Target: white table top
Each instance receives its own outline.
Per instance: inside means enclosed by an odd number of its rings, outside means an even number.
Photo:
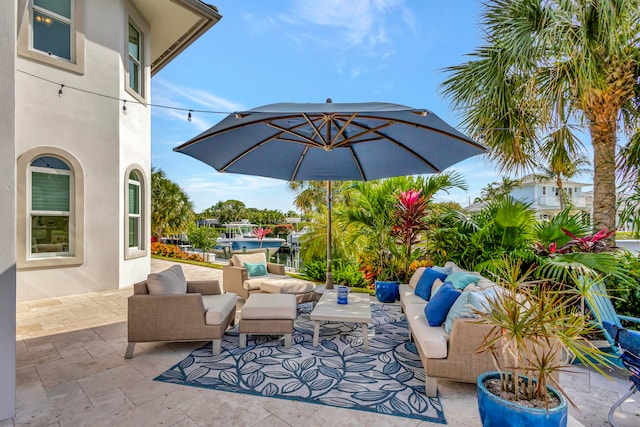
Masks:
[[[367,323],[371,322],[371,315],[370,296],[365,293],[354,293],[350,292],[348,295],[348,304],[337,304],[337,290],[325,290],[321,298],[317,303],[316,306],[310,315],[310,319],[316,321],[324,320],[329,321],[337,321],[363,323]]]

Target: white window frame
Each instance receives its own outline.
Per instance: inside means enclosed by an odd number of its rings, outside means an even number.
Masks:
[[[33,220],[35,216],[46,216],[67,217],[69,226],[69,238],[67,251],[51,252],[33,252],[33,244],[29,245],[29,249],[27,255],[27,259],[32,259],[47,258],[65,256],[72,256],[75,248],[75,243],[71,237],[72,233],[72,227],[75,222],[73,206],[74,206],[74,185],[73,174],[71,170],[65,170],[41,167],[29,165],[27,179],[28,201],[29,205],[28,209],[27,242],[33,242],[32,229],[33,231]],[[69,211],[54,211],[32,210],[32,180],[33,172],[45,173],[46,174],[65,175],[69,176]]]
[[[128,180],[128,190],[133,186],[137,187],[137,197],[138,213],[131,213],[129,207],[131,206],[131,202],[129,190],[127,193],[127,196],[129,204],[127,211],[128,219],[128,224],[130,223],[131,219],[135,219],[138,224],[137,231],[137,245],[132,246],[129,237],[131,234],[131,229],[127,234],[128,240],[127,245],[129,251],[139,250],[142,243],[142,235],[141,222],[142,200],[142,191],[140,179],[134,180],[130,178],[131,173],[130,172]],[[138,175],[136,171],[131,172]]]
[[[144,89],[145,85],[144,72],[144,41],[145,39],[144,34],[134,20],[130,19],[129,18],[127,26],[127,84],[128,89],[129,89],[140,96],[144,98]],[[139,58],[135,58],[131,53],[129,49],[129,42],[128,38],[129,30],[129,26],[132,26],[138,33],[138,54]],[[130,85],[131,80],[130,69],[129,65],[132,60],[137,66],[138,88],[137,90]]]
[[[138,101],[147,104],[147,95],[149,91],[148,85],[150,76],[149,66],[148,62],[149,54],[147,47],[147,36],[149,32],[148,25],[140,13],[130,4],[128,11],[127,18],[125,22],[124,55],[126,62],[124,65],[124,88],[126,92]],[[128,37],[129,29],[129,23],[139,32],[139,65],[138,69],[139,77],[139,92],[130,87],[129,58],[130,58]]]
[[[84,174],[80,163],[71,153],[57,147],[43,146],[34,148],[20,155],[17,162],[16,231],[16,263],[18,270],[47,267],[77,266],[84,264]],[[31,211],[31,173],[36,167],[31,166],[32,162],[41,157],[55,157],[65,162],[69,167],[70,180],[69,247],[68,252],[58,253],[50,253],[33,256],[31,249],[32,245],[31,234],[31,212],[42,212],[50,215],[56,213],[49,211]],[[50,173],[53,169],[43,168]]]
[[[31,25],[30,28],[30,45],[31,49],[64,61],[75,62],[75,21],[74,0],[69,0],[70,4],[70,18],[65,17],[47,9],[36,5],[34,0],[30,0],[30,6],[29,10],[30,16],[29,21]],[[68,43],[69,43],[70,58],[69,59],[58,56],[50,52],[42,51],[38,50],[34,45],[34,30],[33,25],[35,13],[38,13],[48,15],[57,20],[69,25],[70,31]]]
[[[139,258],[147,255],[150,239],[147,224],[148,222],[147,217],[148,209],[147,200],[148,182],[141,166],[136,164],[129,166],[125,172],[123,193],[124,197],[123,204],[124,208],[123,217],[124,224],[123,228],[124,232],[123,240],[124,244],[124,260]],[[139,218],[138,231],[138,246],[129,247],[129,218],[132,216],[129,212],[129,185],[132,183],[139,185],[139,214],[135,216]],[[129,177],[132,172],[137,175],[139,181],[130,180]]]
[[[70,53],[71,59],[69,60],[38,50],[33,47],[33,17],[34,7],[33,0],[24,0],[26,3],[22,14],[19,13],[19,24],[18,29],[17,52],[19,56],[28,58],[62,69],[82,75],[85,73],[85,45],[84,22],[84,4],[85,0],[70,0],[71,4]],[[47,14],[58,17],[69,23],[69,18],[61,17],[47,11]],[[37,12],[39,8],[35,6]]]

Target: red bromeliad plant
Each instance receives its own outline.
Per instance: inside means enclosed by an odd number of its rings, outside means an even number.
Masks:
[[[412,260],[413,256],[412,250],[414,245],[420,242],[420,233],[427,229],[424,219],[428,205],[428,200],[421,194],[421,190],[409,190],[405,192],[400,192],[396,206],[396,211],[394,215],[397,220],[397,224],[392,227],[392,235],[397,238],[396,243],[403,247],[404,271],[404,281],[408,281],[409,266]]]
[[[563,254],[577,252],[600,252],[608,250],[605,243],[605,239],[606,239],[615,233],[615,230],[609,231],[605,228],[592,236],[578,237],[568,230],[564,228],[561,228],[566,235],[573,239],[558,249],[555,243],[551,243],[548,249],[536,241],[536,249],[539,254],[554,256],[557,254]]]
[[[262,247],[262,241],[268,234],[272,232],[272,228],[267,228],[257,227],[259,228],[254,228],[252,231],[255,236],[257,237],[260,243],[260,247]]]

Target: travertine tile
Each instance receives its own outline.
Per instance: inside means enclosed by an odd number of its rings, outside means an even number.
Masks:
[[[110,369],[104,370],[88,376],[78,379],[78,382],[86,393],[90,398],[126,384],[136,380],[141,380],[144,378],[140,373],[127,364]]]

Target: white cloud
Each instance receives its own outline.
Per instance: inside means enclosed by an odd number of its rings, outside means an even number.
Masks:
[[[388,22],[391,18],[399,16],[405,26],[415,32],[416,20],[411,11],[404,4],[404,0],[323,0],[320,7],[316,0],[297,0],[292,3],[291,12],[287,15],[279,15],[279,19],[291,27],[304,28],[306,35],[309,24],[332,30],[333,37],[323,39],[325,43],[330,43],[348,50],[355,47],[375,49],[378,56],[385,49],[391,49]]]

